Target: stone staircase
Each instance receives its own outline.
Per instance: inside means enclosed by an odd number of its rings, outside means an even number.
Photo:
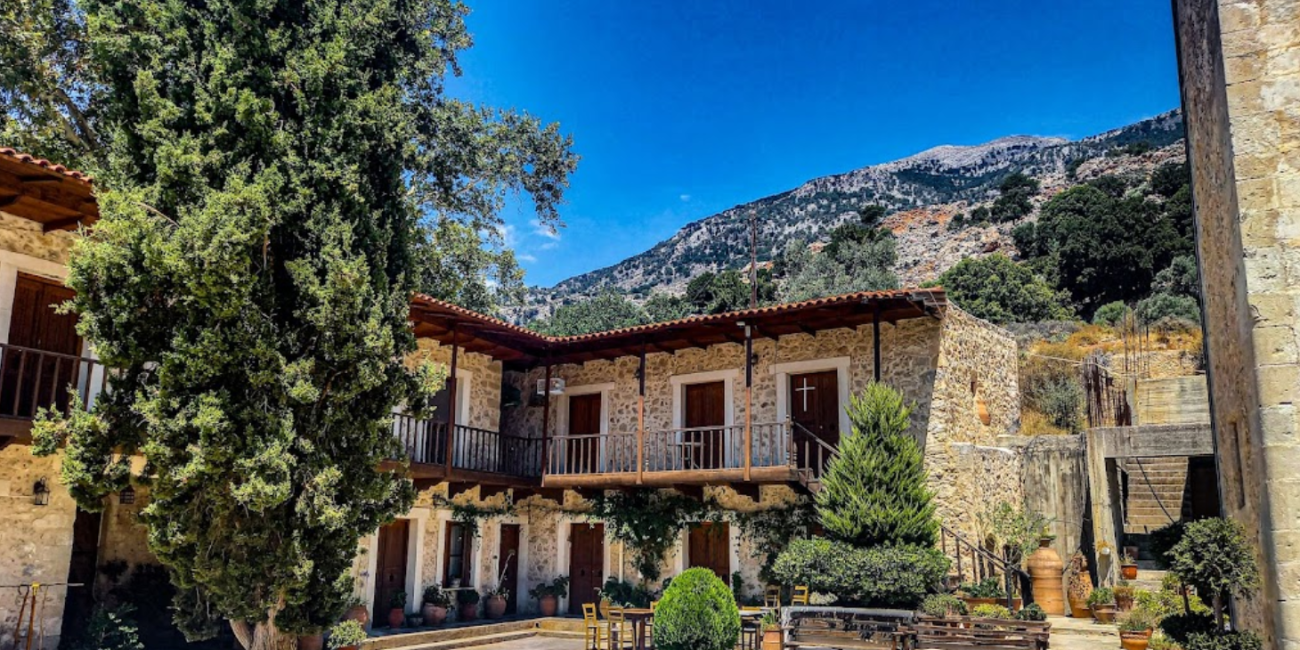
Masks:
[[[582,620],[578,618],[550,617],[499,622],[455,625],[451,627],[385,634],[368,639],[363,645],[363,650],[454,650],[538,637],[582,640],[583,636]]]
[[[1125,533],[1143,535],[1169,524],[1171,516],[1174,520],[1181,519],[1183,496],[1188,474],[1187,458],[1170,458],[1126,459],[1124,468],[1128,476],[1128,490],[1125,511]]]

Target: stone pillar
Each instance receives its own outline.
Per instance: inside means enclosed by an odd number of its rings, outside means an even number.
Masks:
[[[1268,648],[1300,648],[1300,502],[1300,445],[1295,404],[1300,398],[1300,209],[1300,3],[1295,0],[1174,0],[1175,20],[1189,154],[1191,159],[1216,455],[1224,514],[1247,525],[1263,572],[1263,594],[1252,602],[1237,604],[1238,625],[1262,632]]]

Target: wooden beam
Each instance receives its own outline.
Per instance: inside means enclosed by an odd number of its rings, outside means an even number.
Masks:
[[[881,309],[880,304],[876,302],[873,320],[873,349],[874,377],[876,382],[881,382],[882,370],[881,366],[882,360],[881,356],[880,323]]]
[[[62,230],[80,223],[87,217],[83,216],[77,216],[60,219],[43,224],[43,232],[47,233],[55,231]]]
[[[453,474],[454,456],[454,441],[456,430],[458,405],[457,398],[457,380],[456,375],[458,367],[458,351],[456,326],[453,322],[451,334],[452,338],[450,373],[448,378],[449,406],[445,455],[448,481],[450,481]]]
[[[637,437],[637,484],[643,484],[645,441],[645,416],[646,370],[646,347],[643,343],[639,357],[639,364],[637,373],[638,383],[638,414]]]
[[[448,482],[448,498],[453,499],[460,495],[469,491],[477,485],[469,482]]]
[[[549,472],[550,436],[550,409],[549,388],[551,380],[552,371],[552,367],[548,361],[545,367],[545,381],[543,389],[543,401],[542,434],[543,443],[542,454],[542,472],[544,477]]]
[[[752,451],[753,371],[753,360],[752,329],[747,324],[744,328],[745,380],[745,414],[743,452],[744,456],[743,460],[744,478],[747,482],[751,479]]]

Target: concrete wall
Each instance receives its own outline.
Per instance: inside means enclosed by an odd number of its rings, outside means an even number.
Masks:
[[[1021,484],[1023,488],[1025,508],[1052,518],[1050,530],[1056,538],[1052,548],[1066,561],[1076,551],[1090,546],[1090,531],[1087,524],[1088,478],[1085,440],[1084,436],[1037,436],[1006,442],[1017,447],[1021,454]]]

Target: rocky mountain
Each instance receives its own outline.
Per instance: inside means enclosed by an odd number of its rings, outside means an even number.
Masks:
[[[1183,158],[1183,126],[1180,112],[1175,110],[1119,129],[1073,141],[1059,137],[1011,136],[974,146],[941,145],[899,160],[808,181],[794,189],[743,204],[686,225],[672,237],[617,264],[570,278],[553,287],[531,289],[527,306],[511,310],[510,316],[522,323],[547,314],[556,305],[589,297],[609,286],[638,299],[654,291],[678,292],[698,273],[746,266],[749,258],[749,216],[757,216],[760,261],[772,259],[794,241],[812,242],[826,237],[835,226],[857,217],[857,210],[868,204],[883,204],[890,212],[883,224],[898,237],[898,273],[905,287],[933,278],[964,257],[1010,249],[1014,222],[954,229],[946,227],[950,218],[997,199],[1000,180],[1017,171],[1036,177],[1042,183],[1036,206],[1071,184],[1105,173],[1144,174],[1165,161]]]

